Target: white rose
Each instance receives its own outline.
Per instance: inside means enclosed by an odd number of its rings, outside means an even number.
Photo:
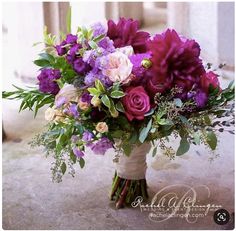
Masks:
[[[132,46],[124,46],[126,47],[116,48],[116,51],[118,51],[124,54],[129,57],[130,56],[134,54],[134,51]]]
[[[109,78],[112,82],[116,82],[127,83],[130,81],[130,77],[132,70],[133,65],[127,56],[121,52],[117,51],[115,52],[103,57],[104,60],[101,60],[103,67],[102,73]]]
[[[99,122],[96,126],[96,130],[101,133],[104,133],[108,131],[108,125],[104,122]]]

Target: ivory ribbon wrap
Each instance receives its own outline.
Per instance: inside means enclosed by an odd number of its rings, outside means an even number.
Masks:
[[[117,162],[116,164],[116,168],[118,176],[122,178],[132,180],[136,180],[145,179],[146,169],[147,169],[146,158],[147,153],[150,151],[151,145],[150,143],[144,143],[139,146],[135,146],[132,151],[129,157],[128,157],[124,154],[122,154],[119,158],[118,164]]]

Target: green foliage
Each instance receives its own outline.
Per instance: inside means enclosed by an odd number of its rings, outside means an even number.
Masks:
[[[186,137],[183,137],[180,142],[179,148],[178,149],[176,153],[177,156],[183,155],[184,153],[188,152],[188,151],[190,147],[190,145]]]
[[[54,46],[56,41],[56,36],[54,35],[49,34],[47,31],[47,27],[45,25],[43,34],[44,36],[44,44],[48,46]]]
[[[142,144],[144,142],[147,137],[152,126],[152,119],[150,119],[146,127],[143,127],[140,133],[139,138],[139,140]]]
[[[31,89],[23,89],[19,87],[12,85],[18,90],[10,92],[3,91],[2,93],[2,97],[5,98],[12,100],[16,99],[18,100],[22,100],[19,110],[19,112],[23,110],[28,109],[32,111],[34,111],[34,117],[36,116],[39,109],[45,105],[47,105],[52,106],[54,102],[54,96],[50,94],[46,94],[41,92],[37,89],[29,90]]]
[[[207,132],[207,136],[206,141],[212,150],[215,150],[217,145],[217,138],[214,132],[210,131],[211,132]]]

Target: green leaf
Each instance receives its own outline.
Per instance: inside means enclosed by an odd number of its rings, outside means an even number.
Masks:
[[[62,175],[63,174],[66,172],[66,165],[64,161],[61,166]]]
[[[140,133],[139,138],[139,140],[142,144],[144,142],[147,137],[152,125],[152,119],[150,119],[146,127],[143,128]]]
[[[205,114],[204,119],[206,125],[211,125],[211,120],[209,116],[207,114],[206,116]]]
[[[153,149],[152,156],[153,158],[157,153],[157,146]]]
[[[91,95],[95,96],[99,96],[101,93],[98,89],[94,88],[89,88],[87,89]]]
[[[200,133],[199,132],[195,132],[193,135],[194,142],[198,145],[200,144]]]
[[[182,155],[187,152],[188,152],[188,151],[190,147],[190,146],[189,142],[188,142],[186,137],[183,137],[180,142],[180,144],[176,154],[178,156]]]
[[[135,144],[138,140],[138,132],[137,131],[133,131],[129,139],[129,142],[133,144]]]
[[[182,99],[176,98],[175,97],[174,102],[177,107],[182,107],[183,104],[181,100]]]
[[[69,7],[66,17],[66,25],[67,33],[70,34],[71,32],[71,7]]]
[[[112,131],[111,136],[114,138],[121,138],[122,137],[124,132],[121,130],[117,130],[113,132]]]
[[[107,107],[110,109],[111,107],[111,103],[109,97],[107,95],[103,95],[101,99],[102,103]]]
[[[98,46],[95,42],[91,40],[91,41],[88,42],[89,46],[93,49],[97,49],[98,47]]]
[[[47,53],[40,53],[39,55],[41,58],[50,62],[53,62],[55,59],[53,56]]]
[[[96,79],[95,82],[95,86],[101,93],[105,92],[105,89],[102,83],[99,79]]]
[[[93,39],[94,42],[97,43],[102,40],[105,36],[105,34],[102,34],[98,36]]]
[[[122,103],[120,101],[116,104],[116,108],[119,112],[123,112],[124,114],[125,110]]]
[[[215,150],[217,145],[217,138],[214,132],[211,131],[207,133],[207,137],[206,141],[212,150]]]
[[[71,159],[73,163],[77,163],[76,162],[77,159],[75,155],[71,150],[70,155],[70,159]]]
[[[121,91],[115,90],[116,91],[112,91],[110,95],[112,98],[121,98],[125,96],[125,93]]]
[[[81,168],[83,168],[85,165],[85,160],[81,157],[80,156],[79,163]]]
[[[39,60],[35,60],[34,63],[36,65],[42,67],[50,67],[51,66],[49,61],[45,59],[37,59]]]

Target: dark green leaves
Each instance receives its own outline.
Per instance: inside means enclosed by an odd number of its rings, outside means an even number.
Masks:
[[[140,133],[139,138],[139,140],[142,144],[144,142],[147,137],[152,126],[152,119],[150,119],[146,127],[143,128]]]
[[[80,156],[79,161],[80,166],[82,169],[85,165],[85,160],[81,157]]]
[[[217,138],[214,132],[211,131],[207,133],[207,137],[206,141],[208,145],[209,145],[212,150],[215,150],[217,145]]]
[[[63,175],[66,171],[66,165],[64,161],[61,166],[61,171]]]
[[[180,142],[179,148],[178,149],[176,153],[177,156],[183,155],[185,153],[189,150],[190,146],[189,142],[188,142],[186,137],[183,137]]]

